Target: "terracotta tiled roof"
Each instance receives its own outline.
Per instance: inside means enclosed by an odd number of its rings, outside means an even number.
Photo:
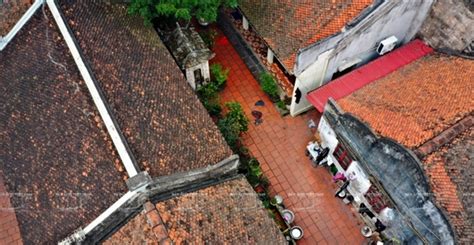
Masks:
[[[473,157],[474,147],[474,128],[472,127],[465,131],[448,144],[426,157],[423,161],[433,189],[437,202],[448,212],[448,216],[455,229],[460,244],[468,244],[474,242],[474,210],[471,208],[474,207],[474,197],[472,194],[474,191],[474,161]]]
[[[235,244],[257,244],[261,243],[276,244],[283,244],[285,241],[283,236],[277,227],[275,222],[271,219],[254,191],[244,177],[230,181],[158,203],[156,206],[163,221],[168,231],[170,239],[177,244],[184,242],[191,242],[199,244],[209,243],[212,244],[220,243]]]
[[[438,54],[434,54],[422,58],[393,72],[385,77],[365,86],[356,92],[338,101],[343,109],[354,114],[369,124],[379,134],[392,138],[410,148],[414,149],[443,131],[470,113],[474,111],[474,90],[472,89],[474,73],[474,61],[466,59]]]
[[[88,224],[117,200],[126,189],[122,174],[114,167],[116,163],[121,164],[114,150],[110,139],[69,52],[54,23],[52,16],[45,17],[39,10],[13,40],[0,54],[0,173],[3,177],[7,192],[13,194],[10,201],[15,210],[23,242],[27,244],[52,244],[62,239],[80,227]]]
[[[361,11],[371,4],[374,0],[321,0],[317,1],[285,0],[239,0],[241,10],[258,32],[270,46],[277,56],[288,70],[292,72],[295,62],[297,50],[305,47],[320,40],[328,37],[340,31],[349,22],[359,15]]]
[[[154,206],[150,204],[145,205],[145,210],[130,222],[136,225],[128,224],[107,240],[105,244],[118,244],[123,239],[134,244],[143,244],[147,241],[152,241],[151,244],[157,244],[158,242],[171,241],[175,244],[286,244],[283,236],[272,219],[268,215],[257,195],[244,177],[229,181],[194,192],[178,196],[158,203]],[[130,240],[131,236],[135,239]]]
[[[143,211],[136,216],[130,220],[122,227],[103,243],[106,245],[110,245],[133,244],[157,244],[157,240],[153,233],[151,225],[147,224],[147,219],[145,211]]]
[[[152,176],[160,176],[202,167],[219,162],[232,154],[217,128],[187,82],[173,59],[153,28],[144,26],[141,17],[128,15],[125,5],[118,4],[107,4],[102,1],[63,1],[61,7],[71,28],[81,47],[85,57],[91,65],[94,74],[102,88],[116,118],[141,168],[149,171]]]

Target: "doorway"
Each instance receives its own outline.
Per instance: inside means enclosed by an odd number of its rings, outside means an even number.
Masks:
[[[204,81],[201,69],[200,68],[195,70],[194,71],[194,77],[196,86],[198,87],[202,86]]]

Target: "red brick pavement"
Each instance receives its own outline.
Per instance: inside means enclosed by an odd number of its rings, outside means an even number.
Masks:
[[[221,101],[237,101],[241,103],[247,116],[252,119],[250,112],[255,109],[263,112],[263,123],[257,126],[251,125],[248,132],[243,135],[244,143],[259,161],[265,174],[271,181],[271,194],[277,193],[284,197],[284,204],[296,213],[295,225],[301,226],[304,231],[304,238],[298,242],[304,244],[362,244],[363,238],[360,234],[360,223],[349,206],[343,204],[341,200],[334,197],[336,186],[331,181],[331,176],[325,168],[313,168],[304,153],[306,144],[313,139],[313,135],[307,126],[307,121],[311,118],[317,120],[319,116],[315,110],[296,118],[288,117],[281,117],[267,97],[262,91],[254,78],[231,44],[221,35],[214,48],[216,56],[211,62],[218,62],[231,69],[226,87],[221,94]],[[253,105],[261,98],[265,103],[264,108]]]
[[[0,245],[23,244],[21,237],[15,212],[11,206],[9,193],[7,193],[4,183],[3,178],[0,172]]]

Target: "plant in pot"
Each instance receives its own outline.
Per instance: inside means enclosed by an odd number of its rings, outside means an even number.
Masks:
[[[279,90],[278,85],[274,77],[269,73],[262,73],[259,78],[261,87],[264,92],[269,96],[273,103],[279,101]]]
[[[225,86],[228,76],[230,69],[228,68],[222,68],[224,67],[220,64],[216,63],[210,66],[210,70],[212,75],[214,84],[216,85],[218,89],[222,90]]]
[[[263,176],[260,176],[259,182],[259,186],[265,190],[263,191],[267,191],[270,184],[270,182],[268,178],[266,176],[262,175]]]
[[[250,158],[251,156],[249,149],[244,146],[242,146],[239,148],[239,152],[238,152],[240,157],[243,158]]]

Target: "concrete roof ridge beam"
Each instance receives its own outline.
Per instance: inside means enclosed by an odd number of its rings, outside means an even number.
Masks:
[[[44,0],[36,0],[33,4],[22,16],[18,21],[8,33],[5,37],[0,36],[0,50],[1,52],[16,35],[28,21],[34,14],[39,7],[44,3]]]
[[[47,4],[62,35],[80,72],[80,73],[86,84],[94,103],[96,106],[111,138],[123,164],[130,178],[137,175],[139,171],[131,154],[128,149],[125,141],[121,135],[120,130],[113,119],[106,104],[105,100],[99,91],[99,89],[94,81],[90,72],[83,60],[80,51],[63,18],[54,0],[46,0]]]

